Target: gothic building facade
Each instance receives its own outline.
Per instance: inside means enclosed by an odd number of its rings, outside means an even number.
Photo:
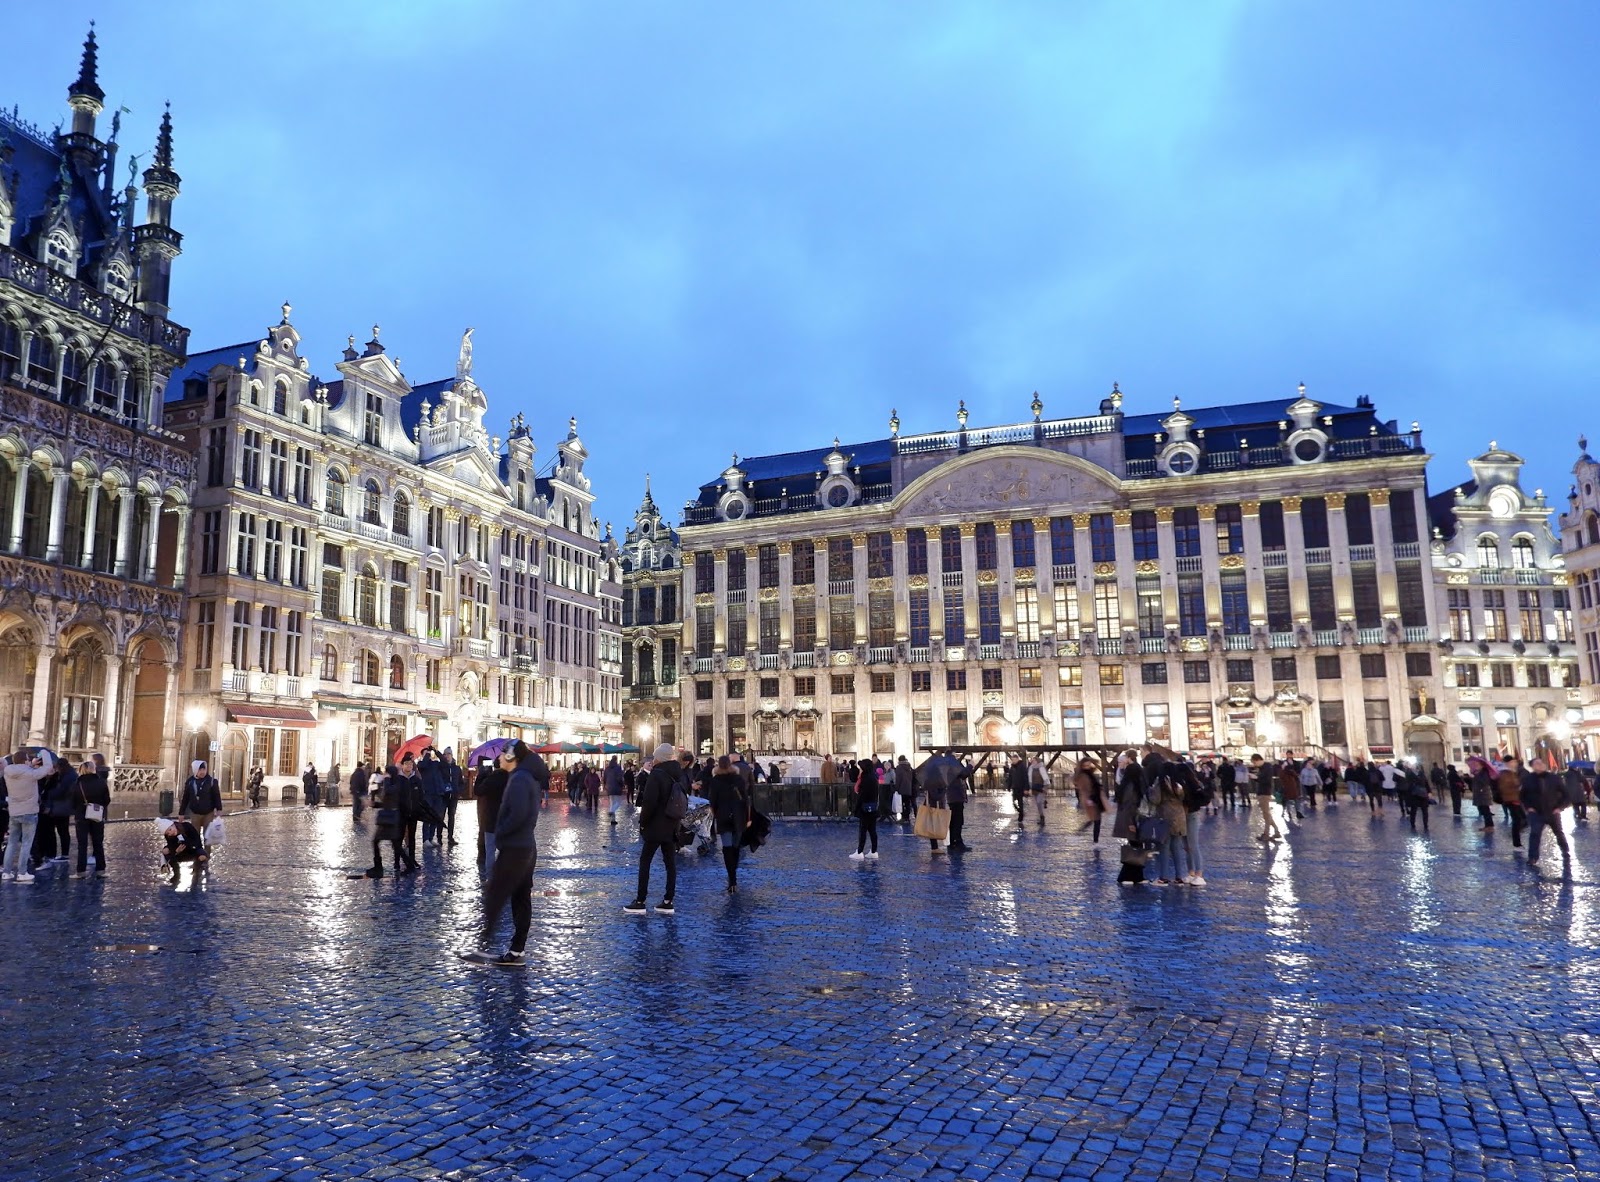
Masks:
[[[412,385],[374,331],[363,349],[351,337],[330,382],[315,377],[285,303],[281,321],[257,341],[211,351],[193,358],[169,391],[166,420],[197,451],[199,472],[191,545],[195,561],[188,609],[184,703],[194,751],[217,745],[224,789],[237,790],[249,768],[261,765],[274,792],[292,792],[305,765],[384,760],[405,739],[423,732],[463,753],[490,736],[607,741],[620,739],[620,645],[614,548],[600,534],[575,419],[547,476],[536,472],[534,441],[520,415],[503,442],[484,425],[488,399],[473,377],[471,331],[464,335],[454,378]]]
[[[647,476],[644,498],[624,536],[620,559],[622,575],[622,669],[626,688],[622,721],[625,737],[645,749],[659,742],[680,743],[679,720],[678,682],[679,656],[683,625],[680,613],[680,552],[677,533],[666,523],[652,497]]]
[[[1592,760],[1600,755],[1600,463],[1588,451],[1588,439],[1579,438],[1579,456],[1573,467],[1573,480],[1559,524],[1566,571],[1574,597],[1576,647],[1582,684],[1574,725],[1576,737],[1586,757]]]
[[[188,521],[194,477],[193,459],[179,438],[162,427],[161,392],[186,351],[187,330],[170,319],[169,283],[182,242],[170,216],[179,191],[170,112],[161,119],[150,164],[141,174],[130,158],[125,186],[117,187],[119,111],[102,139],[105,94],[98,81],[97,45],[91,28],[76,77],[68,87],[69,129],[48,134],[14,114],[0,113],[0,741],[8,750],[26,742],[47,744],[74,758],[99,750],[118,767],[123,789],[170,784],[177,759],[177,678]]]

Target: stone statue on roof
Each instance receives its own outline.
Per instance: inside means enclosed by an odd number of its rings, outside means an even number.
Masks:
[[[472,337],[474,329],[469,327],[463,334],[458,355],[456,376],[458,381],[470,379],[472,375],[473,353]]]

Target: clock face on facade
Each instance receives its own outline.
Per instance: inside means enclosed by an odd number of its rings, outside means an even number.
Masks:
[[[828,491],[827,500],[830,507],[843,507],[849,502],[850,496],[849,490],[843,485],[835,485]]]
[[[729,520],[737,520],[743,517],[745,510],[745,505],[743,501],[735,499],[729,502],[725,510],[725,517]]]
[[[1312,438],[1303,438],[1295,444],[1294,451],[1296,458],[1302,462],[1313,462],[1320,458],[1323,450],[1321,442]]]
[[[1196,466],[1196,460],[1192,453],[1185,451],[1178,451],[1169,456],[1167,463],[1168,470],[1173,474],[1182,475],[1192,472]]]

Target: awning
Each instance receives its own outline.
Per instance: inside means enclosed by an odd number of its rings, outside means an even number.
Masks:
[[[317,724],[316,717],[308,710],[301,707],[284,707],[247,703],[233,704],[226,704],[228,720],[237,724],[297,728],[314,728]]]

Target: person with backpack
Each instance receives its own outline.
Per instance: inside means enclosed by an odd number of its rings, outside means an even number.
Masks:
[[[405,831],[402,805],[403,787],[402,778],[394,765],[390,765],[385,775],[378,777],[372,791],[375,808],[372,842],[373,864],[366,877],[381,878],[383,874],[381,842],[390,842],[396,876],[415,873],[418,867],[414,855],[407,847],[404,840]]]
[[[80,766],[77,787],[78,799],[75,816],[78,835],[78,851],[75,878],[86,878],[89,844],[93,844],[97,879],[108,877],[104,846],[105,820],[110,804],[109,787],[93,761],[86,761]]]
[[[1408,766],[1404,769],[1400,790],[1402,794],[1402,806],[1408,818],[1411,828],[1415,832],[1417,819],[1420,813],[1424,833],[1429,833],[1429,815],[1432,799],[1428,783],[1419,769],[1413,766]]]
[[[623,908],[630,914],[642,914],[647,910],[646,897],[648,893],[651,864],[657,852],[661,852],[666,874],[665,895],[655,909],[660,914],[673,914],[677,867],[676,863],[677,831],[688,811],[684,771],[671,744],[663,743],[654,750],[650,770],[639,793],[639,821],[643,845],[639,864],[637,888],[634,899]]]
[[[854,800],[853,811],[858,820],[858,850],[850,856],[853,860],[878,859],[878,837],[877,828],[880,787],[877,768],[871,759],[861,761],[856,782],[851,790]],[[869,852],[867,848],[869,837],[871,847]]]
[[[549,770],[543,759],[520,738],[504,746],[496,763],[508,774],[494,825],[496,858],[484,889],[484,916],[480,942],[484,949],[492,943],[501,913],[509,901],[514,925],[513,935],[505,951],[498,958],[483,950],[467,954],[466,960],[510,966],[522,965],[532,919],[532,881],[537,862],[536,824],[549,784]]]
[[[718,760],[707,794],[719,837],[727,878],[727,894],[736,893],[738,864],[746,830],[751,823],[751,797],[742,777],[734,770],[731,760],[725,755]]]
[[[185,783],[178,811],[179,815],[186,815],[203,837],[210,822],[222,808],[219,784],[215,777],[210,775],[205,761],[195,759],[191,766],[192,773]]]

